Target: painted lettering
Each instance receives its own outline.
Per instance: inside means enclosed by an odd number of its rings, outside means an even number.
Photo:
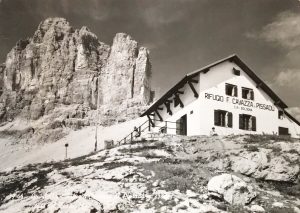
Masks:
[[[252,111],[251,107],[252,108],[256,108],[264,110],[273,111],[275,111],[275,107],[274,106],[260,103],[254,103],[254,102],[250,100],[240,99],[236,98],[226,97],[226,102],[230,103],[230,98],[231,98],[231,103],[235,105],[234,107],[235,109],[239,109],[238,105],[239,106],[241,106],[241,109],[244,110],[248,111]],[[209,93],[205,93],[205,98],[211,100],[222,102],[224,102],[224,96]],[[247,107],[249,108],[246,108]]]
[[[262,104],[260,103],[256,103],[256,108],[263,109],[264,110],[275,111],[275,107],[271,105]]]
[[[224,102],[224,97],[219,95],[209,94],[211,93],[205,93],[205,98],[208,99],[217,101],[222,102]]]

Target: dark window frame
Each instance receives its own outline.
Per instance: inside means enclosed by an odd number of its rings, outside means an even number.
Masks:
[[[232,112],[231,112],[224,110],[214,110],[214,125],[216,126],[229,128],[233,128],[233,116]],[[226,120],[226,115],[227,117],[227,123]]]
[[[233,68],[233,74],[238,76],[242,75],[240,73],[241,71],[237,69]]]
[[[249,131],[256,131],[257,129],[257,121],[255,116],[247,114],[239,114],[239,129]],[[251,120],[251,129],[250,126],[250,118]]]
[[[244,87],[242,87],[242,98],[248,100],[253,100],[254,102],[254,90],[250,88]],[[245,90],[250,92],[250,98],[245,97],[245,93],[244,92]]]
[[[283,120],[284,118],[284,111],[282,110],[278,110],[278,119]]]
[[[238,97],[238,89],[237,85],[232,84],[228,83],[226,83],[225,86],[225,94],[232,97]],[[231,94],[230,95],[229,88],[227,87],[233,87],[230,89],[234,91],[232,91],[231,90]],[[232,92],[235,94],[233,95],[232,96]]]
[[[278,129],[278,135],[286,136],[290,136],[289,128],[285,127],[283,127],[279,126]]]

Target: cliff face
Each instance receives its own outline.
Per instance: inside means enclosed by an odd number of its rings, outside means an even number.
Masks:
[[[64,18],[49,18],[40,24],[32,38],[20,40],[8,54],[2,70],[3,79],[1,100],[0,107],[0,121],[11,120],[19,116],[28,119],[36,120],[45,115],[53,113],[55,109],[68,106],[74,106],[72,111],[67,111],[63,119],[67,120],[73,118],[86,118],[90,121],[95,121],[97,108],[101,122],[121,120],[138,116],[143,107],[150,102],[150,63],[147,49],[141,46],[128,35],[120,33],[115,36],[112,46],[103,43],[98,40],[97,36],[84,27],[74,30]]]
[[[143,47],[139,47],[137,42],[127,35],[122,33],[120,33],[115,36],[107,62],[99,79],[99,99],[100,111],[107,120],[114,115],[118,117],[123,117],[123,115],[130,117],[133,117],[141,111],[141,106],[145,106],[145,104],[150,102],[151,99],[150,94],[150,83],[151,69],[149,61],[148,50]],[[122,110],[125,106],[126,111]]]

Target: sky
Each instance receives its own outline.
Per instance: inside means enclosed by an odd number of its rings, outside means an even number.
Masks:
[[[290,108],[291,113],[300,120],[300,20],[300,0],[148,0],[0,0],[0,63],[5,61],[6,55],[19,39],[32,36],[38,25],[41,21],[49,17],[65,17],[75,29],[85,25],[98,36],[99,40],[111,45],[115,33],[122,32],[129,34],[143,46],[147,47],[150,51],[150,58],[152,65],[152,86],[158,96],[164,93],[186,74],[222,58],[235,53],[283,99]]]

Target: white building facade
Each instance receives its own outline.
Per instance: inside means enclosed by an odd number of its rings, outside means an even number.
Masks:
[[[235,55],[232,55],[187,75],[151,106],[142,116],[147,116],[151,125],[152,131],[160,131],[170,134],[191,135],[210,135],[213,127],[217,135],[239,134],[258,134],[289,135],[296,138],[300,138],[300,123],[286,111],[287,105],[248,67]]]

